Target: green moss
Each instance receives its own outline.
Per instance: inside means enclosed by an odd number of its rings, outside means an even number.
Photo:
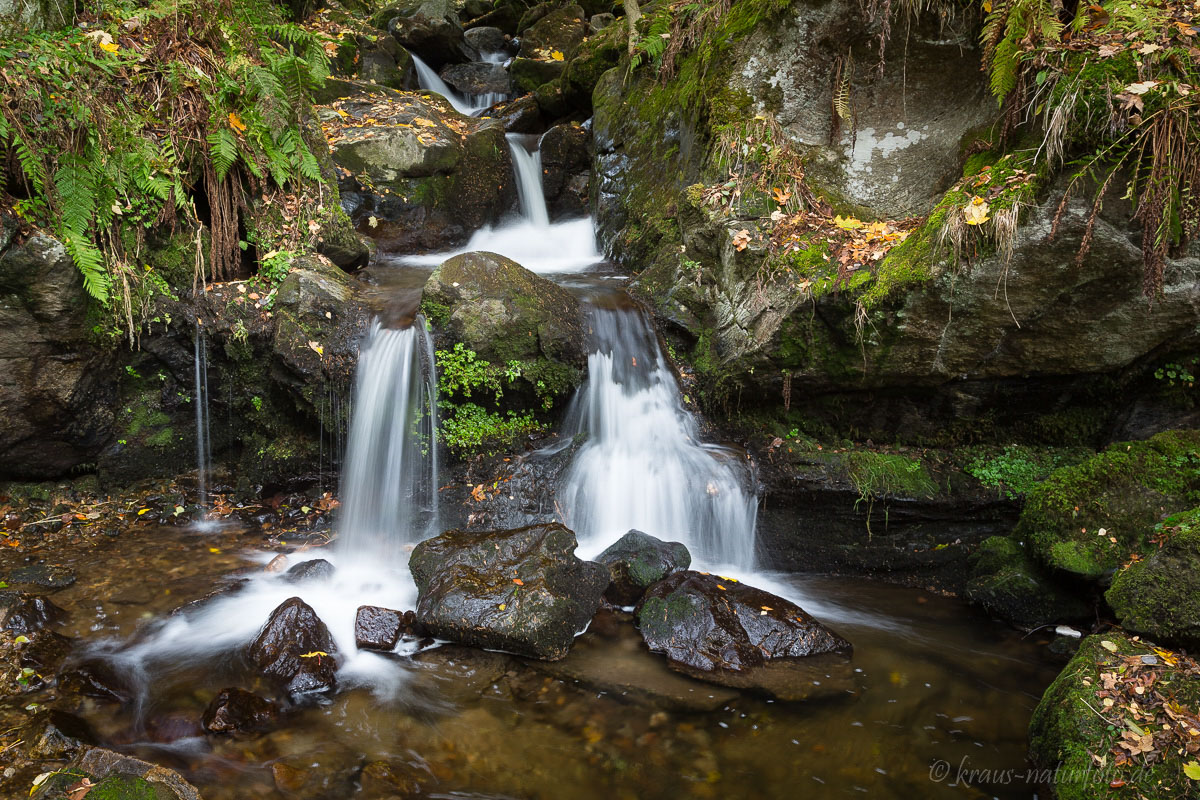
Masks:
[[[1013,536],[1028,542],[1034,555],[1045,564],[1092,580],[1115,568],[1130,554],[1148,555],[1153,548],[1148,539],[1154,524],[1167,514],[1193,506],[1200,500],[1200,431],[1174,431],[1157,435],[1148,441],[1120,443],[1078,465],[1059,469],[1031,492]]]
[[[1155,539],[1162,545],[1146,559],[1134,562],[1118,573],[1105,596],[1125,628],[1153,637],[1157,641],[1193,648],[1200,645],[1200,507],[1171,517],[1156,527]]]
[[[844,461],[849,476],[859,494],[864,498],[905,498],[928,497],[937,493],[938,487],[926,467],[920,460],[897,454],[883,453],[867,450],[855,450],[845,454]]]
[[[1030,557],[1020,543],[1008,537],[995,536],[984,540],[970,556],[971,576],[965,588],[966,597],[992,614],[1020,627],[1033,628],[1052,623],[1088,617],[1090,609],[1083,601],[1055,583]]]
[[[999,495],[1014,499],[1024,496],[1032,490],[1055,469],[1076,464],[1091,454],[1081,449],[1068,450],[1039,448],[1020,445],[1009,445],[1002,448],[988,447],[973,448],[971,458],[965,468],[966,472],[976,478],[984,485],[995,489]]]

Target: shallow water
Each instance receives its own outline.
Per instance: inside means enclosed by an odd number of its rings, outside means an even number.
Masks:
[[[958,767],[1024,770],[1027,722],[1038,697],[1056,672],[1039,645],[994,625],[958,600],[858,580],[774,575],[758,580],[788,594],[855,644],[853,689],[830,699],[787,704],[736,694],[673,674],[628,635],[594,625],[564,663],[551,665],[448,646],[410,657],[368,656],[394,675],[391,690],[346,689],[327,704],[292,711],[276,732],[249,738],[200,736],[197,720],[213,695],[227,685],[255,686],[236,659],[236,641],[250,638],[278,597],[264,598],[253,615],[231,620],[203,652],[178,653],[171,667],[149,665],[150,694],[141,709],[85,701],[81,710],[108,744],[180,768],[210,800],[252,797],[334,798],[395,796],[401,783],[435,797],[470,792],[484,797],[573,798],[777,797],[781,796],[962,797],[963,787],[950,786]],[[95,642],[133,639],[183,601],[202,595],[237,566],[261,570],[263,536],[234,528],[209,537],[167,527],[130,532],[74,557],[79,583],[54,597],[75,614],[65,632]],[[1020,783],[986,786],[984,797],[1031,797],[1034,788]],[[399,575],[380,587],[375,602],[413,597]],[[336,594],[337,582],[312,599],[329,616],[360,599],[326,604],[322,594]],[[326,619],[339,641],[346,641],[349,619]],[[723,702],[712,711],[683,710],[707,703],[710,694]],[[343,686],[353,686],[353,670],[342,670]],[[319,549],[299,557],[325,556]]]

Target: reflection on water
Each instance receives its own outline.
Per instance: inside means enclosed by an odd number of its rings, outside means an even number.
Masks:
[[[736,695],[670,674],[655,657],[595,624],[566,661],[554,666],[449,646],[391,662],[404,673],[404,691],[388,702],[366,690],[348,689],[326,704],[293,711],[278,731],[252,738],[202,737],[195,725],[211,696],[228,684],[255,688],[228,647],[214,640],[213,653],[181,656],[170,670],[152,673],[153,689],[140,721],[133,709],[87,703],[82,710],[108,744],[157,759],[184,771],[209,800],[255,797],[344,798],[474,793],[482,797],[565,798],[792,797],[963,797],[964,788],[930,780],[931,762],[967,763],[974,769],[1024,769],[1028,717],[1054,672],[1036,644],[995,626],[957,600],[855,580],[774,575],[757,580],[789,595],[854,643],[855,690],[832,700],[787,704]],[[182,602],[202,594],[239,563],[234,554],[263,540],[251,531],[224,531],[201,542],[173,529],[125,534],[100,550],[75,555],[80,582],[54,598],[76,613],[68,633],[88,638],[127,636]],[[1033,788],[1017,783],[984,787],[983,797],[1032,797]],[[587,664],[588,653],[606,653],[605,675],[595,679]],[[714,711],[684,711],[703,706],[711,694],[720,704]],[[650,685],[649,695],[621,685],[624,680]],[[680,690],[698,700],[678,700]]]

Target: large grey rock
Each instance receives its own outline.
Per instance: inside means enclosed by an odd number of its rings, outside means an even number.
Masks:
[[[387,22],[388,30],[400,45],[414,53],[437,69],[445,64],[476,60],[477,54],[465,42],[460,22],[452,0],[411,0],[392,7],[376,14],[377,19],[393,14]]]
[[[0,0],[0,32],[7,36],[18,36],[26,33],[70,27],[74,20],[74,5],[66,0]]]
[[[495,27],[481,26],[466,30],[463,34],[468,45],[482,55],[501,53],[510,54],[511,46],[503,31]]]
[[[648,588],[676,572],[687,569],[691,563],[691,557],[686,547],[680,542],[666,542],[636,530],[631,530],[596,557],[596,561],[607,566],[610,570],[611,582],[605,593],[606,598],[615,605],[627,606],[638,603]]]
[[[419,591],[416,619],[433,635],[472,645],[550,660],[565,657],[576,634],[584,629],[598,608],[609,578],[606,566],[581,560],[573,554],[577,544],[574,533],[559,524],[545,524],[509,531],[449,531],[418,544],[411,555],[410,568]]]
[[[254,641],[246,649],[246,657],[257,671],[294,699],[313,693],[329,691],[336,688],[336,645],[325,624],[308,605],[298,597],[292,597],[274,610]]]
[[[444,68],[441,73],[442,79],[454,89],[464,94],[472,95],[495,94],[507,94],[511,88],[509,74],[501,64],[473,62],[472,63],[451,65]]]
[[[572,4],[550,11],[521,33],[520,55],[528,58],[545,57],[556,51],[563,54],[564,58],[569,57],[587,34],[586,14],[579,5]]]

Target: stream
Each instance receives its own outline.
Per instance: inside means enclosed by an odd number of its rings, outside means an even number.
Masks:
[[[452,254],[381,254],[372,271],[378,296],[407,310],[382,315],[362,345],[333,546],[294,551],[288,563],[324,557],[336,568],[330,581],[296,584],[261,568],[282,548],[254,527],[143,528],[61,558],[81,579],[54,599],[74,614],[63,632],[86,641],[87,657],[104,660],[132,687],[135,697],[118,708],[87,699],[83,713],[105,745],[179,769],[209,799],[358,797],[561,798],[962,797],[958,769],[1024,770],[1029,715],[1057,670],[1038,641],[999,627],[957,599],[854,579],[770,573],[755,565],[755,484],[745,453],[703,441],[649,320],[619,288],[597,247],[590,218],[550,222],[541,188],[536,137],[510,136],[523,213],[501,225],[477,231],[461,251],[492,250],[554,279],[586,300],[590,338],[589,371],[563,423],[563,440],[581,440],[556,497],[586,559],[634,528],[686,543],[698,569],[738,578],[792,600],[854,644],[853,673],[833,678],[822,698],[787,704],[688,679],[648,652],[618,612],[601,612],[562,662],[540,662],[512,655],[407,639],[392,653],[359,652],[354,642],[354,609],[365,604],[409,610],[417,600],[406,557],[413,544],[439,531],[436,385],[432,343],[413,301],[430,269]],[[198,719],[218,690],[248,683],[239,652],[280,602],[301,596],[328,625],[340,653],[337,694],[287,710],[278,728],[254,737],[202,735]],[[1019,781],[986,787],[988,797],[1031,797],[1037,788]],[[233,588],[177,615],[171,611],[222,586]],[[451,98],[457,107],[476,113],[489,98]],[[197,338],[197,389],[203,387]],[[198,427],[209,423],[197,407]]]

